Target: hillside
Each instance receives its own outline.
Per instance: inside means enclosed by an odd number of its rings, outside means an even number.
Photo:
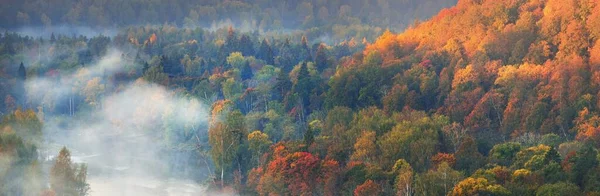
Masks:
[[[50,2],[43,0],[6,0],[0,7],[0,27],[10,29],[19,29],[25,27],[46,27],[59,26],[105,28],[114,28],[141,25],[155,25],[170,24],[182,27],[203,27],[216,29],[233,25],[247,31],[271,31],[284,32],[296,30],[305,30],[312,34],[329,37],[338,40],[354,37],[361,39],[365,37],[372,38],[379,35],[383,29],[403,30],[417,19],[426,19],[435,14],[441,9],[455,4],[456,0],[393,1],[385,0],[349,0],[337,1],[305,0],[301,1],[293,0],[272,1],[260,0],[231,1],[201,0],[139,0],[117,1],[63,0]]]
[[[254,1],[200,1],[202,6],[183,0],[168,5],[163,1],[134,1],[127,2],[147,6],[153,17],[143,15],[107,25],[117,28],[114,35],[65,35],[58,33],[45,37],[33,37],[10,32],[0,34],[0,107],[0,169],[0,194],[17,195],[82,195],[114,191],[127,195],[143,193],[164,195],[171,191],[209,194],[258,195],[543,195],[600,195],[600,2],[587,0],[462,0],[425,21],[415,21],[413,17],[443,7],[443,1]],[[64,10],[48,15],[52,21],[102,28],[108,28],[91,16],[105,16],[110,22],[117,16],[113,11],[128,7],[121,1],[102,1],[97,4],[79,4],[82,10],[92,10],[114,4],[117,8],[88,13],[92,15],[71,20]],[[256,26],[202,27],[204,22],[248,17],[260,12]],[[40,11],[16,2],[13,11],[0,13],[11,17],[21,9],[33,16]],[[312,19],[322,7],[329,10],[330,20]],[[399,33],[381,30],[393,26],[402,29],[409,17],[411,26]],[[386,4],[399,10],[394,14],[382,11]],[[290,27],[297,27],[294,31],[263,32]],[[17,28],[25,26],[17,21],[3,21]],[[189,10],[169,14],[178,5]],[[336,41],[327,41],[323,34],[335,35]],[[210,21],[202,19],[211,13],[216,14]],[[272,14],[279,9],[286,10],[286,14]],[[41,21],[30,19],[30,24],[39,25]]]

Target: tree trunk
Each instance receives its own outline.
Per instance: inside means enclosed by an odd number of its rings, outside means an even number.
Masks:
[[[222,166],[221,171],[221,189],[225,188],[224,187],[224,178],[223,180],[224,176],[224,169]]]

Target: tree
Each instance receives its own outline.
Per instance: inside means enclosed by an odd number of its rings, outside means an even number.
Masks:
[[[24,66],[23,62],[21,62],[18,69],[18,76],[17,78],[21,81],[25,81],[26,79],[26,68]]]
[[[515,158],[517,154],[521,149],[521,145],[518,143],[513,142],[509,142],[507,143],[499,144],[494,146],[490,152],[489,155],[490,162],[500,164],[498,165],[506,166],[510,166]]]
[[[565,182],[558,182],[560,183],[551,184],[547,184],[543,185],[537,189],[536,194],[538,196],[575,196],[582,195],[582,194],[577,186],[577,185],[571,183]]]
[[[148,69],[144,74],[142,78],[147,81],[159,84],[164,85],[166,86],[169,82],[169,78],[168,74],[164,73],[163,70],[163,66],[161,65],[159,66],[153,66]]]
[[[288,73],[287,73],[282,69],[280,69],[278,74],[276,78],[276,81],[272,88],[272,93],[277,100],[283,100],[287,94],[292,88],[292,83],[290,80]]]
[[[393,171],[397,176],[396,175],[395,183],[396,195],[402,195],[409,196],[414,194],[414,187],[413,183],[414,179],[414,173],[412,168],[410,164],[404,160],[402,159],[398,159],[400,160],[397,160],[393,167]]]
[[[380,185],[371,180],[367,180],[362,184],[356,187],[356,188],[354,191],[354,196],[376,196],[380,194],[381,194],[382,191]]]
[[[474,139],[470,138],[466,138],[463,142],[458,149],[455,155],[457,160],[456,164],[459,169],[464,171],[467,173],[471,173],[483,165],[484,161],[484,157],[478,150]]]
[[[328,60],[327,49],[326,49],[324,44],[320,44],[318,48],[316,53],[315,58],[316,67],[319,72],[321,72],[327,68],[329,67],[328,62]]]
[[[301,64],[300,69],[298,73],[297,80],[296,84],[293,86],[292,90],[298,97],[301,104],[302,111],[306,113],[308,111],[308,107],[310,104],[310,95],[312,87],[312,81],[308,71],[308,68],[306,62],[305,62]]]
[[[262,41],[258,52],[255,56],[259,59],[263,60],[264,61],[268,64],[270,65],[274,65],[274,55],[273,51],[271,47],[266,39],[262,39],[264,40]]]
[[[209,142],[212,146],[211,150],[211,154],[216,167],[221,171],[221,186],[224,187],[225,170],[227,170],[234,167],[233,163],[238,163],[238,172],[241,168],[240,162],[242,157],[239,153],[241,149],[240,149],[247,139],[247,133],[244,122],[243,115],[238,111],[228,112],[221,109],[225,103],[218,102],[213,105],[213,123],[211,123],[209,130]],[[224,123],[217,120],[222,114],[225,118]]]
[[[46,186],[42,179],[42,172],[37,160],[38,158],[38,151],[35,145],[19,137],[11,127],[0,127],[0,155],[2,162],[0,162],[0,166],[3,170],[0,174],[0,193],[7,195],[37,195]]]
[[[452,196],[475,195],[510,195],[510,192],[505,188],[500,185],[491,183],[487,179],[483,178],[476,178],[470,177],[465,179],[457,184],[449,195]]]
[[[309,125],[305,132],[303,137],[304,143],[306,150],[307,152],[308,150],[308,148],[313,144],[314,140],[314,134],[315,134],[312,127],[310,126]]]
[[[298,54],[300,58],[299,59],[304,61],[307,62],[312,61],[313,59],[311,55],[310,49],[308,45],[308,42],[306,36],[302,36],[301,43],[300,53]]]
[[[453,187],[463,178],[461,173],[451,168],[449,164],[445,162],[443,162],[437,166],[434,170],[430,170],[423,174],[418,175],[416,178],[416,185],[415,192],[421,195],[445,195],[449,194]]]
[[[250,56],[255,55],[254,45],[251,40],[250,38],[251,37],[246,34],[245,34],[241,36],[239,45],[240,49],[240,52],[245,56]]]
[[[243,53],[237,52],[231,52],[227,58],[227,63],[233,67],[239,69],[241,69],[244,65],[247,62],[242,54]]]
[[[57,157],[54,165],[51,170],[50,180],[51,188],[59,195],[75,195],[75,191],[73,185],[73,181],[75,178],[69,151],[64,146],[59,153],[58,157]]]
[[[223,44],[224,50],[225,52],[229,53],[236,52],[240,52],[239,43],[238,37],[237,36],[232,26],[229,26],[228,30],[228,34],[224,45]]]
[[[377,158],[376,133],[373,131],[363,131],[360,137],[359,137],[354,145],[354,153],[351,155],[350,160],[354,161],[358,161],[366,163],[376,163]]]
[[[101,79],[98,77],[94,77],[86,83],[85,87],[82,89],[81,94],[85,97],[85,101],[91,106],[95,107],[100,105],[99,100],[99,96],[104,92],[105,88],[105,84],[102,84]]]
[[[53,191],[58,195],[78,195],[83,196],[88,194],[89,190],[89,185],[86,181],[87,171],[87,167],[84,165],[77,167],[77,165],[73,164],[71,160],[71,156],[69,150],[63,147],[59,153],[56,159],[55,163],[51,169],[50,174],[50,186]]]
[[[252,158],[252,160],[256,162],[256,164],[258,164],[263,153],[267,152],[268,148],[272,143],[269,139],[268,135],[257,130],[253,132],[248,135],[248,142],[250,151],[253,153]]]
[[[589,172],[598,166],[599,162],[597,158],[598,153],[592,146],[586,145],[576,153],[576,157],[567,160],[572,164],[571,173],[571,181],[580,186],[580,187],[584,187],[585,183],[586,177],[589,173]]]
[[[43,125],[42,122],[34,111],[30,109],[26,110],[20,108],[16,108],[18,109],[4,116],[0,124],[0,130],[7,128],[9,128],[12,130],[16,130],[15,134],[28,143],[38,145],[43,142],[43,136],[42,129]]]
[[[247,80],[252,78],[253,76],[252,68],[250,67],[250,63],[247,61],[246,61],[241,68],[241,76],[242,80]]]

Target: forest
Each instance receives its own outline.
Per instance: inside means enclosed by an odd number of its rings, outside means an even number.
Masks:
[[[600,195],[600,1],[590,0],[466,0],[389,1],[385,0],[283,1],[251,0],[247,1],[181,0],[84,1],[62,0],[53,3],[65,6],[50,6],[43,0],[8,1],[0,10],[0,69],[0,195],[322,195],[326,196],[419,195],[536,195]],[[114,31],[110,36],[100,33],[85,34],[53,32],[81,26]],[[22,29],[42,29],[42,35],[32,36]]]

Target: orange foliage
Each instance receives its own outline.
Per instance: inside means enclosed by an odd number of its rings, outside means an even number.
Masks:
[[[282,195],[286,194],[297,195],[310,195],[320,188],[331,195],[335,195],[336,187],[336,176],[340,170],[338,161],[332,160],[321,160],[310,153],[302,152],[289,153],[283,143],[279,143],[272,146],[273,157],[271,161],[267,163],[266,168],[262,167],[256,168],[249,173],[248,180],[249,186],[253,188],[262,195],[268,195],[273,194]]]
[[[453,167],[456,162],[456,159],[454,155],[455,154],[439,153],[434,156],[431,159],[434,165],[436,166],[444,162],[445,162],[451,167]]]
[[[156,42],[157,38],[156,34],[154,33],[148,38],[148,42],[151,44],[154,44]]]
[[[379,195],[382,191],[380,185],[371,180],[367,180],[366,182],[356,187],[356,188],[354,191],[354,195],[357,196],[370,196]]]

